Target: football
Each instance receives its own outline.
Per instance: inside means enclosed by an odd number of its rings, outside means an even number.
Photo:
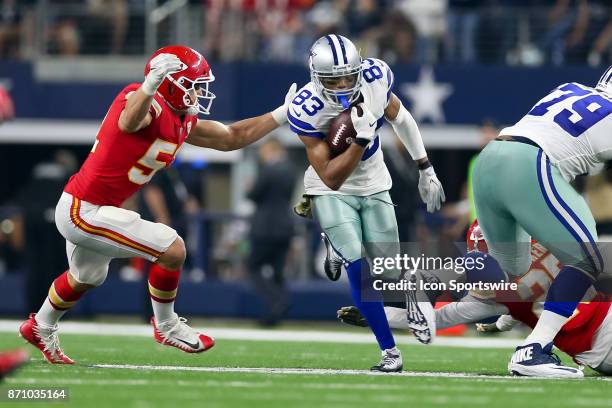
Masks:
[[[351,120],[351,110],[350,108],[343,111],[332,120],[326,140],[331,152],[332,157],[335,157],[346,150],[354,140],[357,135]],[[358,113],[359,115],[363,114],[362,109],[357,105]]]

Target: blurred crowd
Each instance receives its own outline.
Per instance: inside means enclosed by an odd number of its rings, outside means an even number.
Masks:
[[[80,54],[147,54],[147,30],[152,32],[154,44],[181,41],[201,49],[212,59],[219,61],[260,61],[303,62],[309,46],[320,35],[330,32],[342,33],[357,41],[365,54],[382,58],[391,63],[486,63],[530,65],[551,64],[584,64],[597,65],[610,63],[612,42],[612,4],[605,0],[243,0],[188,0],[182,1],[106,0],[0,0],[0,58],[27,58],[43,54],[75,55]]]

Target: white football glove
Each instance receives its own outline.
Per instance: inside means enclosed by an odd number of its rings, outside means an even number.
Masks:
[[[153,58],[150,63],[150,71],[146,77],[141,87],[144,93],[150,96],[154,95],[166,76],[169,74],[184,70],[187,66],[175,55],[166,53],[162,53]]]
[[[431,166],[427,168],[419,171],[420,175],[418,187],[421,198],[427,206],[427,211],[430,213],[440,209],[441,203],[445,201],[445,194],[442,186],[436,175],[434,168]]]
[[[271,112],[273,119],[278,123],[279,127],[287,122],[287,112],[289,107],[295,96],[297,88],[297,84],[293,83],[290,87],[287,93],[286,93],[283,105],[280,106]]]
[[[367,107],[363,104],[357,105],[363,110],[363,114],[359,117],[356,106],[351,109],[351,119],[352,123],[357,135],[356,138],[360,139],[364,139],[370,141],[374,138],[376,128],[377,120]]]
[[[478,332],[485,332],[494,333],[508,331],[512,330],[512,328],[518,324],[518,321],[514,319],[509,315],[501,315],[496,322],[488,324],[481,323],[477,323],[476,328]]]

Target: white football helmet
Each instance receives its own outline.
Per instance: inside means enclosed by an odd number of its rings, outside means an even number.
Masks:
[[[604,94],[607,98],[612,98],[612,66],[610,66],[605,72],[599,80],[595,88],[595,89]]]
[[[318,39],[310,49],[309,65],[312,82],[319,93],[333,106],[346,108],[358,98],[361,85],[362,67],[362,60],[358,50],[352,42],[345,37],[334,34],[330,34]]]

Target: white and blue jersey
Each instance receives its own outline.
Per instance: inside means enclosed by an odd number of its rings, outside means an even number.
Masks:
[[[526,116],[513,126],[503,129],[499,134],[513,136],[522,136],[532,140],[538,144],[550,159],[552,165],[556,166],[565,180],[572,181],[577,175],[589,173],[592,168],[598,164],[612,159],[612,101],[603,94],[590,87],[577,83],[567,83],[558,87],[536,104]]]
[[[311,195],[341,194],[345,195],[366,196],[389,190],[392,184],[391,178],[384,162],[380,136],[376,135],[372,142],[367,146],[360,162],[338,191],[331,190],[323,183],[313,167],[309,166],[304,177],[305,193]],[[317,91],[313,83],[309,82],[297,92],[287,114],[290,127],[297,135],[324,139],[329,131],[330,123],[343,109],[330,105]],[[363,71],[360,92],[363,97],[363,102],[378,120],[377,129],[381,127],[383,123],[384,111],[389,102],[394,79],[392,72],[386,63],[378,59],[370,58],[362,62]]]

